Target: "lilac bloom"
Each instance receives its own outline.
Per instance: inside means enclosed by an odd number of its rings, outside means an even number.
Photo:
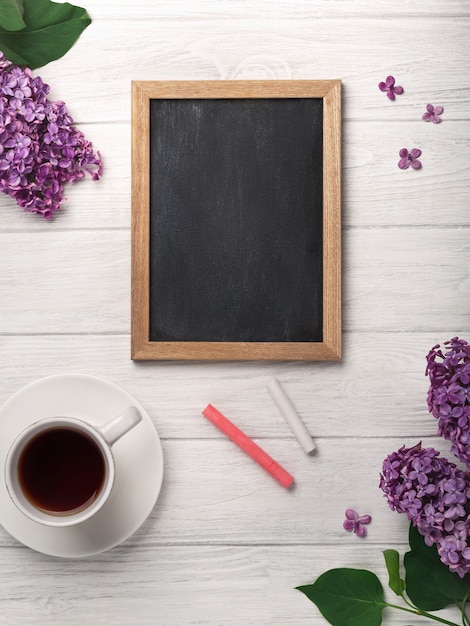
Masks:
[[[386,92],[388,98],[393,101],[396,95],[400,95],[404,93],[403,87],[395,85],[395,78],[392,76],[388,76],[384,82],[379,82],[378,86],[381,91]]]
[[[459,540],[455,537],[450,537],[442,540],[441,541],[438,547],[438,552],[441,558],[446,564],[456,566],[459,562],[460,557],[458,553],[462,551],[467,548],[465,542]]]
[[[1,94],[8,96],[14,96],[14,91],[13,91],[17,84],[16,78],[9,72],[4,72],[0,86]]]
[[[453,404],[461,404],[465,397],[465,389],[456,383],[453,383],[448,386],[444,385],[437,389],[437,402],[440,404],[448,403],[449,402]]]
[[[30,123],[35,121],[40,122],[44,120],[45,116],[44,109],[43,105],[35,103],[30,99],[25,99],[21,104],[18,110],[19,115],[23,116],[26,122]]]
[[[50,91],[50,86],[43,82],[40,77],[34,77],[31,82],[33,90],[36,96],[38,102],[45,104],[46,102],[46,97]]]
[[[48,99],[49,87],[38,77],[33,77],[30,68],[21,68],[13,64],[0,52],[0,190],[14,198],[17,204],[26,211],[37,213],[47,219],[51,218],[65,200],[63,193],[64,185],[68,182],[74,182],[90,174],[93,180],[98,180],[102,172],[101,154],[94,152],[92,145],[75,126],[64,102],[60,101],[54,102]]]
[[[462,555],[465,560],[470,561],[470,548],[466,548],[462,551]]]
[[[435,124],[439,124],[441,121],[440,115],[443,113],[444,109],[441,105],[436,107],[428,103],[426,107],[426,112],[422,116],[422,120],[427,122],[431,121]]]
[[[0,51],[0,69],[2,69],[10,67],[13,64],[4,56],[3,52]]]
[[[29,83],[30,75],[27,71],[12,65],[8,72],[4,73],[3,86],[3,91],[4,95],[12,96],[19,98],[30,97],[32,93]]]
[[[372,519],[370,515],[365,515],[359,516],[355,510],[351,509],[347,509],[345,513],[346,520],[343,522],[343,528],[349,532],[353,532],[360,537],[365,537],[367,533],[365,526],[370,523]]]
[[[459,365],[459,369],[454,373],[453,379],[457,382],[461,383],[463,385],[468,386],[470,382],[470,362],[465,362]]]
[[[422,507],[422,500],[418,497],[417,491],[411,489],[407,491],[405,496],[401,499],[401,503],[402,507],[406,510],[408,518],[411,520],[413,520],[417,518]]]
[[[443,529],[442,528],[445,521],[444,515],[430,503],[429,503],[424,506],[423,513],[428,524],[429,522],[435,528]]]
[[[457,475],[451,478],[443,480],[440,486],[443,494],[443,501],[445,505],[456,504],[466,504],[467,500],[467,494],[468,488],[466,479],[461,475]]]
[[[423,536],[427,546],[436,545],[442,562],[461,577],[470,572],[470,481],[470,473],[462,471],[453,463],[444,458],[439,458],[439,452],[431,448],[422,448],[420,443],[411,448],[403,447],[386,458],[383,464],[380,485],[391,509],[405,514]],[[434,358],[431,354],[429,362],[430,372],[434,371]],[[439,372],[438,385],[442,384],[441,372]]]
[[[452,417],[455,418],[460,418],[464,412],[463,407],[459,406],[452,406],[446,403],[440,406],[440,417],[444,419]]]
[[[443,349],[438,344],[431,349],[426,358],[427,362],[426,373],[430,380],[430,386],[428,392],[428,407],[430,411],[438,420],[438,434],[451,441],[451,452],[470,468],[470,345],[464,340],[455,337],[444,343]]]
[[[0,159],[0,172],[5,172],[9,170],[12,167],[13,163],[13,151],[9,151],[5,154],[4,158]],[[2,180],[1,175],[0,173],[0,180]]]
[[[400,160],[398,163],[398,167],[403,170],[411,166],[411,168],[416,170],[421,169],[422,165],[418,159],[421,155],[421,149],[414,148],[410,151],[406,148],[402,148],[399,152]]]
[[[467,523],[462,520],[457,521],[459,522],[455,522],[453,531],[452,531],[454,536],[463,541],[467,541],[469,528],[468,530],[468,528]]]
[[[18,150],[24,147],[29,147],[32,141],[30,137],[26,135],[20,133],[16,133],[11,135],[9,139],[4,143],[4,147],[8,148],[12,148]]]

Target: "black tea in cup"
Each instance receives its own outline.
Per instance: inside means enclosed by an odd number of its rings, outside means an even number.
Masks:
[[[104,485],[106,476],[106,460],[100,448],[92,438],[85,433],[70,427],[52,427],[37,434],[24,447],[18,461],[18,473],[19,483],[24,495],[33,506],[50,514],[61,515],[73,514],[87,507],[95,501]]]

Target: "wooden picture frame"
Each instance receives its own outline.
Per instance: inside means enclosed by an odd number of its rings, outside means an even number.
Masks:
[[[136,360],[215,360],[332,361],[341,359],[341,80],[255,81],[133,81],[132,86],[132,218],[131,359]],[[150,332],[151,302],[163,302],[165,294],[153,293],[151,281],[151,213],[158,210],[152,205],[151,188],[159,187],[159,172],[152,171],[151,144],[151,108],[165,103],[181,105],[182,99],[200,107],[212,101],[239,103],[291,103],[320,101],[322,113],[320,159],[322,169],[321,184],[321,207],[310,207],[320,213],[321,235],[321,278],[317,286],[321,291],[321,338],[310,340],[246,340],[231,336],[213,341],[187,338],[156,339]],[[176,231],[172,239],[179,237]]]

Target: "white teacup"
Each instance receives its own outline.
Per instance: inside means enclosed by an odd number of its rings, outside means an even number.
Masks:
[[[115,476],[115,466],[112,449],[113,444],[142,420],[141,414],[134,406],[130,406],[103,427],[97,427],[81,419],[69,417],[49,417],[34,423],[21,432],[12,443],[7,454],[5,464],[5,480],[10,497],[20,511],[35,522],[55,527],[62,527],[76,525],[95,515],[106,502],[112,490]]]

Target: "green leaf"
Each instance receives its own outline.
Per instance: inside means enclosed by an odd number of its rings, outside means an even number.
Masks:
[[[383,552],[389,576],[389,586],[396,595],[403,596],[403,593],[406,587],[405,581],[400,577],[399,558],[399,554],[396,550],[388,549]]]
[[[385,603],[382,585],[375,574],[367,570],[363,570],[347,568],[340,568],[330,570],[321,575],[312,585],[296,587],[309,598],[318,608],[327,621],[334,626],[379,626],[382,621],[382,613]]]
[[[0,28],[0,48],[8,59],[17,65],[29,67],[35,69],[61,57],[71,48],[83,31],[92,22],[85,9],[74,6],[68,3],[60,4],[47,0],[23,0],[24,8],[23,17],[26,27],[19,31],[13,32]]]
[[[426,611],[433,611],[442,609],[453,603],[453,599],[442,593],[436,583],[435,574],[435,565],[430,566],[421,560],[417,554],[413,552],[409,552],[404,555],[404,560],[406,572],[406,579],[407,593],[412,602],[420,609]]]
[[[406,553],[404,559],[406,574],[406,587],[407,593],[412,602],[420,609],[426,611],[432,611],[441,609],[458,601],[462,601],[470,591],[470,575],[465,576],[462,580],[456,573],[452,573],[440,560],[436,547],[426,545],[424,539],[416,528],[410,526],[409,540],[411,551]]]
[[[424,560],[428,560],[435,561],[440,559],[435,548],[427,546],[424,540],[424,538],[419,532],[417,528],[410,522],[409,531],[409,544],[412,551],[417,552]]]
[[[1,9],[0,20],[0,27],[9,31],[16,31],[21,30],[26,27],[26,25],[23,19],[23,0],[0,0]]]

